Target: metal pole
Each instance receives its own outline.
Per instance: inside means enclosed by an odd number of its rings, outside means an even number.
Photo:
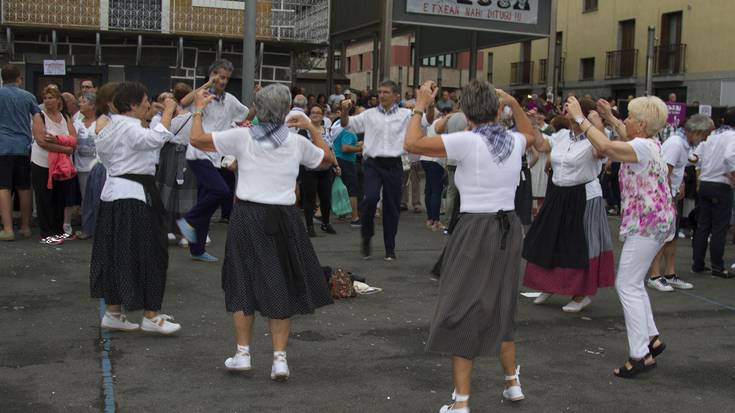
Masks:
[[[646,70],[646,87],[645,91],[647,97],[652,95],[652,80],[654,57],[654,45],[655,29],[653,26],[649,26],[648,29],[647,55]]]
[[[331,94],[334,88],[334,52],[335,46],[330,42],[327,51],[327,75],[326,84],[327,90]]]
[[[557,14],[558,0],[551,0],[551,6],[550,25],[548,43],[547,65],[546,70],[547,96],[547,100],[553,103],[557,92],[557,73],[558,64],[557,59],[558,55],[557,46],[556,40],[557,24]]]
[[[221,59],[223,47],[223,42],[222,38],[219,38],[217,43],[216,60],[217,60]]]
[[[412,84],[415,90],[419,87],[420,67],[421,63],[420,52],[420,33],[421,29],[419,27],[414,34],[414,48],[413,71],[413,80]]]
[[[375,34],[373,38],[372,65],[372,79],[371,90],[377,90],[379,79],[380,74],[379,55],[379,41],[380,37],[379,34]]]
[[[95,38],[95,63],[96,65],[100,65],[102,64],[101,43],[101,36],[100,32],[97,32]]]
[[[264,48],[264,42],[260,42],[259,53],[258,61],[259,73],[258,82],[259,86],[262,82],[263,70]],[[275,78],[275,73],[274,76]]]
[[[52,30],[52,44],[51,42],[50,52],[51,56],[56,57],[57,55],[57,34],[56,30]]]
[[[243,59],[242,64],[242,94],[241,98],[243,103],[247,106],[252,105],[253,97],[255,70],[253,60],[256,56],[256,19],[257,9],[256,0],[245,0],[244,15]]]
[[[386,79],[390,79],[391,73],[392,32],[393,0],[384,0],[383,3],[384,7],[381,28],[381,46],[380,73],[379,77],[381,80]]]
[[[137,39],[136,60],[136,64],[138,67],[141,63],[142,59],[142,36],[143,35],[139,34]]]
[[[469,61],[469,81],[476,79],[477,75],[477,63],[478,45],[477,47],[478,39],[478,34],[475,30],[471,34],[470,52]],[[461,85],[461,70],[460,72],[460,87]]]

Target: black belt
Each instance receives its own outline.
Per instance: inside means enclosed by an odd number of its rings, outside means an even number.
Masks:
[[[124,179],[141,184],[143,187],[146,198],[146,204],[151,208],[154,221],[154,224],[158,227],[160,236],[158,238],[164,249],[168,247],[166,236],[166,211],[155,180],[155,176],[151,175],[135,174],[125,174],[114,177]]]
[[[391,168],[400,167],[402,170],[402,160],[400,156],[398,157],[372,157],[367,160],[374,162],[378,166],[384,168]]]
[[[298,259],[298,253],[295,246],[295,235],[293,234],[287,218],[288,210],[292,207],[288,206],[264,204],[237,199],[237,203],[265,208],[266,213],[265,217],[264,230],[266,234],[274,239],[279,260],[283,270],[289,293],[291,296],[298,297],[304,293],[305,285],[304,275]]]

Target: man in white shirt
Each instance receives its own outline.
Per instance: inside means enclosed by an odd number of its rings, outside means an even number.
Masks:
[[[364,133],[363,157],[364,177],[364,198],[361,205],[361,221],[362,253],[364,258],[369,258],[371,254],[371,239],[374,234],[374,218],[378,202],[382,194],[383,216],[383,230],[385,249],[385,261],[395,260],[395,242],[400,212],[401,190],[403,178],[403,169],[401,157],[404,152],[403,147],[407,125],[413,111],[398,106],[400,97],[397,84],[390,80],[385,80],[379,85],[378,94],[380,103],[377,107],[369,109],[356,116],[349,116],[349,111],[352,105],[352,100],[343,100],[341,106],[341,125],[356,134]],[[427,127],[433,122],[434,110],[432,106],[424,116],[423,127]]]
[[[651,269],[650,279],[646,282],[649,287],[662,291],[672,291],[676,288],[683,289],[692,289],[693,285],[678,278],[675,267],[676,249],[676,241],[678,234],[682,215],[684,190],[683,185],[684,169],[689,163],[689,149],[705,139],[714,128],[714,124],[711,118],[705,115],[695,114],[688,119],[683,130],[675,131],[662,145],[663,156],[668,166],[670,186],[677,213],[676,220],[676,236],[670,241],[665,244],[654,259]],[[662,276],[661,267],[662,259],[666,259],[666,267]]]
[[[338,84],[336,85],[335,86],[335,93],[329,96],[328,100],[327,102],[330,107],[330,108],[334,108],[335,103],[336,104],[340,104],[345,98],[343,91],[342,85]]]
[[[206,252],[206,241],[210,222],[213,215],[220,206],[224,206],[223,216],[227,215],[226,210],[230,208],[234,200],[234,194],[220,171],[222,156],[215,152],[204,152],[189,144],[186,155],[187,162],[198,182],[197,204],[181,219],[177,223],[182,234],[189,242],[190,253],[194,260],[215,263],[218,259]],[[249,110],[234,96],[225,91],[234,67],[228,60],[222,59],[213,62],[209,69],[210,80],[205,84],[182,99],[181,106],[191,105],[197,92],[205,88],[216,97],[203,111],[191,106],[192,113],[199,111],[203,113],[203,127],[206,133],[225,131],[248,118]]]
[[[698,205],[699,211],[693,243],[693,255],[692,272],[699,273],[709,270],[705,266],[704,260],[710,235],[710,259],[712,275],[724,278],[731,278],[735,275],[729,274],[724,268],[723,260],[726,237],[729,226],[732,211],[733,195],[732,187],[735,158],[735,107],[726,112],[724,126],[715,131],[703,142],[696,148],[694,156],[701,167]]]

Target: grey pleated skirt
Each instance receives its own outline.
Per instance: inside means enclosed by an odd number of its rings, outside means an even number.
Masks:
[[[491,214],[462,214],[457,225],[448,242],[442,262],[438,299],[431,325],[427,348],[429,352],[455,355],[470,359],[481,356],[498,354],[502,341],[513,341],[514,322],[517,310],[517,300],[521,267],[521,255],[523,236],[521,222],[514,211]]]

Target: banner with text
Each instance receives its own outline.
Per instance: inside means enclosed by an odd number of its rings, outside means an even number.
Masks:
[[[687,112],[687,108],[686,103],[674,102],[666,102],[667,107],[669,112],[667,122],[669,124],[674,128],[678,128],[685,121]]]
[[[527,24],[536,24],[538,20],[538,0],[407,0],[407,12],[443,16],[469,18]]]

